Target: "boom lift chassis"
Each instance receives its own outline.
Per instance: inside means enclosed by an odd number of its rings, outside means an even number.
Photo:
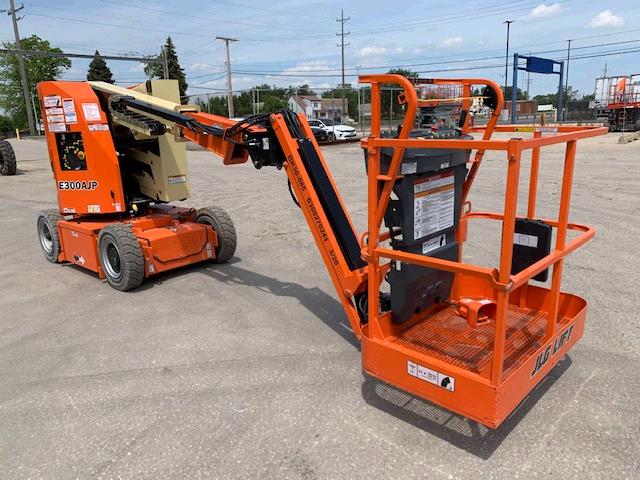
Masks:
[[[579,297],[560,291],[564,258],[595,236],[592,227],[568,222],[577,140],[607,133],[605,128],[558,126],[558,135],[544,137],[536,130],[531,138],[490,139],[493,132],[520,132],[521,127],[496,125],[503,101],[499,85],[483,79],[431,79],[421,81],[434,85],[455,85],[462,89],[462,111],[470,111],[473,86],[486,85],[495,95],[494,111],[486,127],[472,127],[466,115],[460,125],[463,133],[477,133],[481,139],[427,139],[410,137],[419,107],[434,105],[434,100],[419,100],[415,84],[400,75],[361,75],[360,82],[372,85],[372,134],[361,142],[367,153],[368,187],[368,230],[357,236],[305,116],[287,112],[252,117],[237,124],[226,118],[198,112],[169,111],[127,96],[112,99],[113,112],[131,112],[154,119],[174,130],[179,138],[197,143],[223,158],[224,164],[239,164],[251,159],[256,167],[271,166],[283,168],[322,256],[355,336],[361,341],[363,369],[372,376],[492,428],[497,428],[583,334],[587,303]],[[499,266],[491,268],[388,248],[391,232],[382,233],[382,225],[395,183],[403,178],[400,168],[406,149],[428,149],[474,150],[462,190],[462,209],[456,235],[461,257],[469,220],[498,220],[502,225]],[[566,145],[558,217],[542,220],[556,229],[555,246],[550,253],[512,275],[515,225],[518,218],[536,219],[538,175],[542,147],[557,144]],[[398,324],[393,321],[380,290],[386,275],[397,262],[454,273],[450,297]],[[131,218],[121,215],[99,220],[81,215],[58,222],[60,235],[66,228],[84,231],[95,252],[98,233],[106,225],[125,222],[156,227],[164,222],[179,228],[193,228],[194,214],[188,210],[160,205]],[[467,198],[486,151],[505,152],[506,182],[503,212],[474,212]],[[397,138],[381,136],[381,84],[397,84],[405,91],[399,98],[407,111]],[[523,153],[530,151],[531,159],[526,217],[518,214],[518,194]],[[166,269],[215,257],[220,245],[215,225],[204,231],[215,252],[168,263]],[[529,284],[532,279],[551,266],[552,270],[550,288]],[[145,266],[157,256],[138,228],[138,240],[145,248]],[[381,151],[390,148],[394,150],[388,170],[381,172]],[[92,256],[92,269],[100,272],[99,258]],[[68,252],[61,252],[58,260],[74,261]],[[566,237],[570,230],[578,233],[570,241]],[[155,273],[145,269],[145,276]]]

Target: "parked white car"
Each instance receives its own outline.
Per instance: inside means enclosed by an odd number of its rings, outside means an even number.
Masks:
[[[317,127],[321,128],[327,132],[331,140],[343,140],[351,138],[355,138],[357,134],[355,128],[342,124],[337,123],[333,120],[329,119],[310,119],[309,124],[313,127]]]

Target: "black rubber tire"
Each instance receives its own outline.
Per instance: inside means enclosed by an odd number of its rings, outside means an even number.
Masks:
[[[336,140],[336,136],[334,132],[328,132],[328,141],[334,141]]]
[[[130,225],[122,223],[110,225],[101,229],[98,240],[98,253],[101,266],[110,286],[117,290],[126,291],[136,288],[143,282],[145,269],[143,253],[139,242]]]
[[[16,174],[17,168],[15,153],[11,144],[4,140],[0,140],[0,174],[8,176]]]
[[[47,260],[52,263],[57,263],[61,248],[58,226],[58,222],[62,217],[58,210],[52,209],[39,212],[36,223],[39,242],[44,255]]]
[[[202,208],[197,211],[196,219],[197,223],[210,224],[218,236],[218,245],[215,250],[216,258],[212,260],[216,263],[224,263],[233,257],[237,246],[237,237],[234,225],[230,217],[226,211],[220,207],[212,206]]]

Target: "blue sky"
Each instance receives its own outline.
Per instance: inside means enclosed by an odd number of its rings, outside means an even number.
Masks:
[[[422,72],[424,77],[485,77],[503,83],[506,30],[503,20],[516,20],[511,26],[511,52],[528,53],[559,59],[566,57],[567,39],[572,39],[573,59],[570,66],[570,84],[586,94],[593,92],[595,77],[601,75],[607,61],[609,74],[640,73],[640,0],[597,1],[593,0],[521,1],[457,1],[367,0],[308,2],[285,0],[252,3],[247,0],[169,0],[161,2],[138,0],[26,0],[19,25],[22,37],[36,34],[70,53],[92,53],[96,48],[105,54],[156,54],[167,36],[172,36],[193,95],[225,89],[223,43],[214,39],[220,35],[238,38],[232,47],[234,89],[247,88],[259,83],[283,85],[308,83],[320,89],[340,83],[340,50],[337,46],[340,9],[350,18],[346,25],[349,45],[346,49],[347,82],[355,83],[356,72],[383,72],[394,66],[404,66]],[[118,83],[129,84],[146,79],[140,63],[109,61]],[[555,76],[532,75],[531,92],[535,94],[553,91],[558,84]],[[79,80],[85,78],[88,61],[74,59],[72,69],[65,73],[66,78]],[[0,21],[3,42],[12,39],[11,20],[4,14]],[[629,52],[624,54],[597,56],[608,52]]]

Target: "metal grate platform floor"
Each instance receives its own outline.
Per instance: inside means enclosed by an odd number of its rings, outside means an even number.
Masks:
[[[451,306],[444,309],[406,330],[395,339],[396,343],[405,347],[479,374],[490,368],[494,341],[494,323],[492,322],[474,328],[469,325],[465,319],[455,314],[455,307]],[[507,376],[521,364],[542,345],[546,326],[547,313],[510,304],[507,313],[507,327],[503,378]],[[559,324],[565,323],[566,319],[559,319]]]

